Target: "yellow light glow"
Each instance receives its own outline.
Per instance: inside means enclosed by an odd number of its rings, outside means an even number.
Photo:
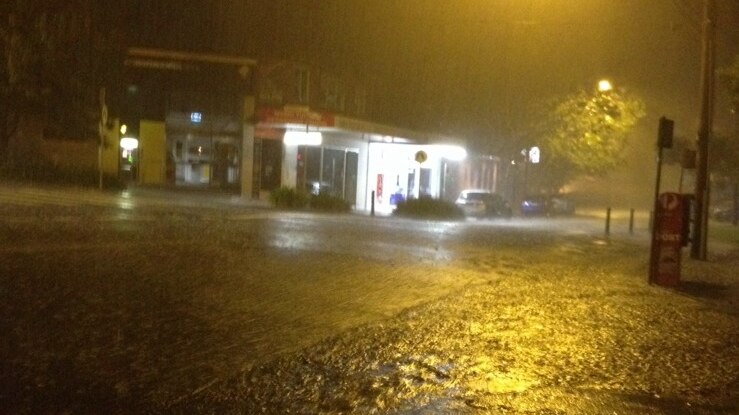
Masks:
[[[457,145],[451,145],[444,144],[440,145],[434,145],[434,153],[441,157],[451,161],[459,161],[464,160],[467,156],[467,152],[465,148]]]
[[[610,81],[606,79],[605,79],[598,81],[598,91],[603,92],[612,91],[613,87]]]
[[[120,141],[120,147],[124,149],[125,150],[131,151],[138,148],[139,143],[137,139],[132,137],[123,137]]]
[[[283,140],[284,144],[290,146],[301,145],[316,146],[321,145],[322,141],[322,136],[321,132],[313,131],[314,132],[296,131],[286,131]]]
[[[125,135],[127,131],[127,126],[126,124],[122,124],[120,127],[120,133],[121,135]]]

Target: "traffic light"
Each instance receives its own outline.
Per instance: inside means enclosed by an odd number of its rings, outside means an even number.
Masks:
[[[674,125],[674,121],[666,118],[667,117],[661,117],[659,121],[658,144],[659,148],[672,148],[673,138]]]

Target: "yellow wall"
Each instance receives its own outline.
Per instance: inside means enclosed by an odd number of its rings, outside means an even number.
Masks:
[[[166,155],[166,130],[164,122],[156,121],[143,120],[140,122],[139,139],[139,155],[140,159],[139,170],[139,183],[144,184],[165,184]]]

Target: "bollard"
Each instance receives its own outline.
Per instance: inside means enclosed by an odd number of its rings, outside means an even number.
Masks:
[[[611,207],[609,207],[607,208],[606,217],[606,221],[605,232],[606,236],[610,235],[610,231],[611,211]]]
[[[371,216],[375,216],[375,192],[374,189],[371,193]]]
[[[630,211],[629,230],[630,235],[633,235],[634,231],[634,223],[635,209],[631,207]]]

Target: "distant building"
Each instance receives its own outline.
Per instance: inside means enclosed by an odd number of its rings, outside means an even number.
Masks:
[[[128,50],[126,61],[126,84],[119,101],[120,124],[127,126],[120,136],[119,170],[121,177],[139,184],[221,189],[241,193],[242,197],[266,198],[270,192],[282,186],[294,187],[309,192],[328,192],[349,201],[356,209],[369,211],[374,193],[376,209],[390,211],[399,200],[419,196],[443,197],[449,165],[464,156],[466,151],[441,137],[375,123],[361,118],[366,112],[366,90],[350,85],[328,73],[287,62],[257,62],[248,58],[139,48]]]

